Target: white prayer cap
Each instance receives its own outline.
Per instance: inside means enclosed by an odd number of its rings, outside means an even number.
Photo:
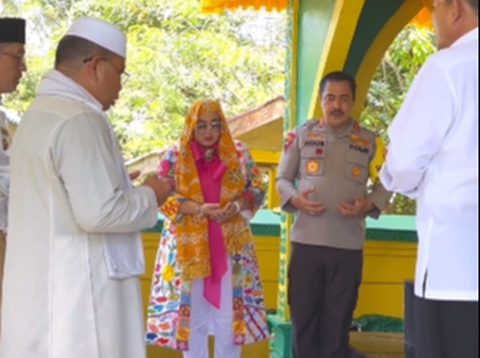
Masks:
[[[126,35],[118,28],[112,24],[99,19],[86,17],[83,17],[75,20],[66,34],[66,36],[76,36],[90,41],[126,59]]]

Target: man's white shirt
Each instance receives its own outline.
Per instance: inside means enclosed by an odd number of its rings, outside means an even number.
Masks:
[[[428,59],[414,81],[403,105],[389,129],[390,144],[386,160],[381,173],[381,181],[387,189],[417,199],[417,227],[419,239],[415,284],[415,295],[429,299],[459,301],[478,301],[478,112],[478,27],[461,38],[449,48],[440,51]]]

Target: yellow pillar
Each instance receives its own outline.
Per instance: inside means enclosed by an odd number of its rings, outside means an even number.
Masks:
[[[270,168],[268,173],[269,177],[268,198],[268,210],[272,210],[276,208],[280,205],[279,202],[279,195],[276,189],[275,184],[275,180],[277,171],[277,167],[274,167]]]
[[[298,20],[300,4],[300,0],[290,0],[290,22],[291,40],[289,53],[290,59],[290,70],[288,76],[288,81],[286,84],[286,110],[284,118],[284,138],[296,125],[295,117],[296,107],[296,88],[297,60],[296,55],[298,51]],[[287,279],[288,262],[290,255],[290,231],[292,219],[292,215],[281,212],[280,229],[279,266],[277,302],[277,316],[281,321],[286,322],[290,320],[289,308],[287,302],[287,288],[288,284]]]

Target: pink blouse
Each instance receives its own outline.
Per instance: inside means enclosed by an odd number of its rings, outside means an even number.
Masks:
[[[223,276],[227,271],[227,253],[224,241],[221,225],[213,220],[209,218],[208,223],[209,246],[211,267],[211,276],[204,279],[204,298],[211,304],[218,309],[220,308],[221,294],[221,280]],[[220,200],[221,186],[222,176],[227,167],[221,160],[218,155],[218,147],[213,147],[214,154],[209,162],[205,159],[205,149],[192,140],[191,147],[194,158],[205,203],[213,203],[218,204]]]

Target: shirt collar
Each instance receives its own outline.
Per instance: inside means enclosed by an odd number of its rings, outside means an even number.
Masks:
[[[451,46],[452,47],[460,45],[476,40],[478,41],[478,27],[476,27],[476,28],[472,30],[465,34],[454,42]]]
[[[196,142],[192,140],[190,144],[192,150],[193,158],[196,163],[201,160],[204,159],[206,149],[197,144]],[[218,155],[218,143],[211,148],[214,150],[214,156]]]
[[[323,117],[319,120],[318,127],[326,129],[337,136],[338,138],[342,138],[350,136],[351,132],[354,130],[355,122],[351,117],[348,123],[342,128],[335,130],[329,126],[326,120]]]

